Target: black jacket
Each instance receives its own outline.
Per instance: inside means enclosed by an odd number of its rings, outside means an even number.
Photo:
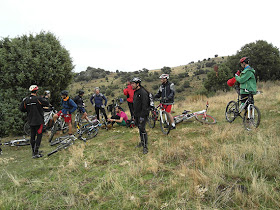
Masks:
[[[73,100],[77,105],[79,107],[84,107],[84,102],[81,96],[79,95],[77,95]]]
[[[143,118],[148,116],[149,112],[149,108],[150,108],[148,92],[142,87],[140,85],[140,89],[136,90],[135,90],[133,99],[133,103],[134,113],[135,117],[143,117]]]
[[[34,126],[44,124],[44,120],[43,107],[45,107],[49,106],[49,104],[47,100],[41,97],[40,97],[32,95],[31,96],[24,98],[20,105],[20,111],[25,112],[27,112],[28,122],[30,126]]]
[[[159,98],[161,97],[163,101],[163,103],[170,103],[170,104],[174,103],[175,88],[173,83],[169,83],[169,81],[167,81],[167,83],[161,85],[156,95],[155,94],[155,98]]]

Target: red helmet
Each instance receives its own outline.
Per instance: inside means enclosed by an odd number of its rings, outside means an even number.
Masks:
[[[163,78],[166,79],[169,79],[169,75],[167,74],[163,74],[158,78],[162,78],[161,79]]]
[[[31,85],[29,89],[29,91],[33,92],[34,91],[38,90],[39,89],[37,85]]]
[[[243,57],[240,59],[240,63],[244,63],[242,62],[248,63],[249,62],[249,58],[247,57]]]

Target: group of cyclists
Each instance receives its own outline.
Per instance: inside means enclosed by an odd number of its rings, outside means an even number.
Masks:
[[[140,141],[137,147],[143,147],[143,154],[148,154],[148,135],[145,128],[150,108],[150,103],[151,99],[150,94],[141,84],[141,78],[136,77],[131,80],[127,79],[127,86],[123,91],[124,95],[126,95],[131,118],[130,121],[133,120],[135,124],[139,129]],[[44,110],[47,111],[50,106],[49,101],[50,95],[50,91],[45,91],[44,97],[36,96],[39,89],[37,85],[31,85],[29,89],[31,95],[25,98],[24,98],[20,106],[20,110],[27,113],[28,120],[31,130],[31,138],[32,158],[39,158],[43,156],[39,149],[42,137],[42,130],[44,122]],[[85,104],[83,99],[84,91],[80,90],[74,99],[70,99],[68,91],[64,90],[61,93],[61,104],[63,108],[53,116],[54,123],[57,120],[59,116],[62,116],[69,127],[69,135],[73,135],[72,120],[71,114],[77,110],[82,113],[81,119],[86,119],[89,123],[93,123],[89,119],[85,108]],[[236,80],[240,85],[240,89],[241,99],[246,97],[251,92],[256,93],[256,87],[255,70],[249,66],[249,58],[243,56],[240,60],[241,67],[245,70],[236,73],[229,85],[236,83]],[[114,107],[116,111],[116,116],[111,116],[110,120],[107,116],[105,108],[107,104],[107,98],[101,93],[99,88],[95,87],[95,92],[90,99],[91,104],[94,105],[97,119],[100,119],[99,113],[101,112],[104,116],[107,122],[113,126],[115,122],[121,125],[126,125],[129,120],[126,113],[122,109],[120,106]],[[159,77],[161,80],[161,84],[157,92],[153,98],[161,98],[161,102],[165,110],[168,114],[170,118],[171,130],[176,128],[174,120],[171,114],[172,105],[174,104],[175,88],[174,84],[169,81],[169,74],[163,74]]]

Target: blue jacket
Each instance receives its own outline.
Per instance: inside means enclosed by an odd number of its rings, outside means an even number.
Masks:
[[[93,94],[90,99],[91,104],[93,104],[93,98],[94,100],[95,106],[97,107],[101,107],[102,104],[103,106],[103,100],[105,100],[105,107],[107,104],[107,100],[105,96],[101,93],[97,94],[99,95]]]
[[[62,113],[66,115],[68,111],[70,115],[72,113],[77,109],[77,106],[75,102],[70,98],[66,101],[65,102],[62,98],[61,103],[63,107],[62,112]]]

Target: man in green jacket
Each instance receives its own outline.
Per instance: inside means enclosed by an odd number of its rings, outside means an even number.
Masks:
[[[240,87],[241,101],[244,104],[249,94],[256,94],[257,91],[255,75],[255,70],[249,66],[249,59],[248,57],[244,57],[240,59],[240,64],[243,69],[244,67],[244,70],[240,73],[239,77],[236,73],[235,76],[235,78],[238,83],[240,83]]]

